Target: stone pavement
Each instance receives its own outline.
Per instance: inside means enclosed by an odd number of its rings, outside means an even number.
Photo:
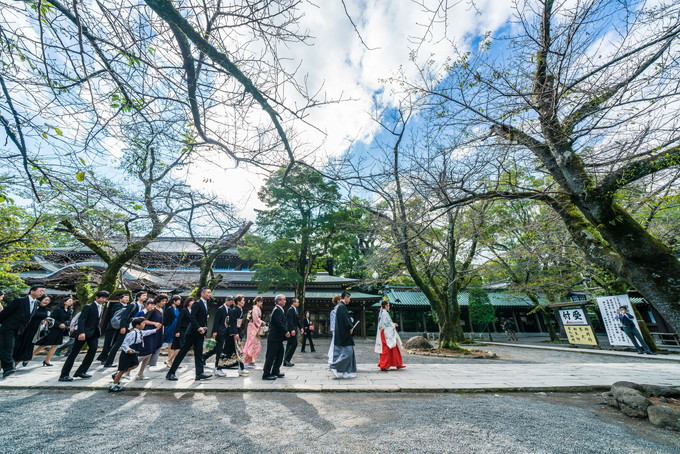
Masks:
[[[494,342],[484,341],[483,344],[533,349],[544,350],[560,351],[572,353],[588,354],[612,356],[646,359],[661,359],[669,361],[676,361],[680,362],[680,356],[674,352],[670,354],[648,355],[641,355],[635,352],[603,349],[596,349],[587,347],[581,348],[565,346],[564,347],[549,345],[523,343],[521,340],[517,342]]]
[[[680,386],[680,363],[663,360],[605,364],[585,361],[580,363],[510,364],[492,360],[471,360],[467,364],[421,364],[409,362],[407,368],[399,371],[382,372],[373,364],[359,364],[357,379],[335,379],[327,370],[325,364],[311,363],[301,363],[291,368],[283,368],[286,377],[270,382],[261,380],[261,368],[252,369],[250,377],[238,377],[234,370],[228,370],[226,379],[214,377],[206,381],[194,381],[193,365],[179,369],[179,381],[174,382],[163,379],[167,371],[164,365],[148,370],[149,381],[122,381],[127,390],[149,391],[252,392],[436,392],[585,391],[605,389],[615,382],[621,380],[670,386]],[[34,366],[30,365],[5,379],[0,379],[0,389],[33,389],[106,390],[112,383],[110,375],[116,369],[99,367],[94,367],[89,371],[93,376],[90,380],[76,379],[72,382],[58,382],[58,368],[38,367],[39,363]]]

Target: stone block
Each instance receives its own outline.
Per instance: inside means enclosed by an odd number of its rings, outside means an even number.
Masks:
[[[647,409],[649,420],[654,425],[664,428],[680,431],[680,410],[675,408],[664,405],[651,405]]]
[[[611,393],[618,403],[618,405],[622,412],[627,415],[632,417],[643,418],[647,417],[647,408],[651,405],[651,401],[644,396],[640,391],[627,387],[612,386]]]
[[[433,348],[431,344],[427,339],[422,336],[414,336],[407,341],[404,345],[405,350],[432,350]]]

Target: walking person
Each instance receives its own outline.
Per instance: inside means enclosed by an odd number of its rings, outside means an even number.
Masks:
[[[73,298],[69,296],[58,305],[55,309],[50,312],[49,316],[54,320],[54,324],[46,336],[36,343],[37,347],[33,353],[34,357],[48,347],[49,347],[46,357],[42,364],[45,366],[53,366],[51,361],[57,349],[62,345],[64,336],[68,334],[69,323],[73,313],[73,307],[74,302]]]
[[[159,347],[160,342],[162,339],[162,316],[155,306],[155,300],[146,300],[145,311],[141,311],[135,314],[135,319],[142,317],[146,322],[142,330],[154,330],[153,336],[146,339],[138,352],[139,364],[139,369],[135,379],[138,380],[148,380],[149,378],[144,375],[145,370],[148,365],[154,353]],[[161,329],[156,328],[160,325]]]
[[[305,318],[303,320],[303,324],[302,341],[301,352],[305,352],[306,341],[309,341],[310,350],[312,353],[315,352],[315,349],[313,341],[313,335],[315,329],[311,321],[310,312],[306,310],[305,314]]]
[[[175,336],[176,331],[177,333],[178,322],[182,300],[181,296],[175,295],[170,299],[170,303],[163,312],[163,343],[167,345],[167,359],[165,364],[169,367],[177,352],[177,350],[173,350],[172,346]]]
[[[329,367],[330,370],[335,377],[339,378],[338,374],[342,374],[342,378],[355,378],[357,369],[354,348],[354,343],[352,335],[353,331],[353,323],[346,305],[351,301],[351,294],[344,290],[341,295],[341,300],[337,307],[335,319],[334,348],[333,361]]]
[[[644,340],[640,332],[634,323],[635,317],[631,314],[628,313],[628,308],[625,306],[620,306],[614,318],[619,321],[621,330],[628,336],[636,349],[638,354],[645,354],[656,355],[650,349],[648,345]]]
[[[166,380],[177,381],[176,371],[190,349],[193,349],[195,366],[196,380],[202,380],[209,379],[212,375],[204,373],[204,368],[202,358],[204,337],[207,331],[208,319],[208,302],[213,294],[210,288],[202,288],[200,294],[200,299],[192,304],[191,310],[189,314],[189,325],[186,332],[184,344],[175,358],[169,371],[166,376]]]
[[[225,348],[225,343],[228,337],[228,326],[230,306],[233,304],[234,298],[233,296],[227,296],[223,305],[217,309],[213,323],[211,336],[216,342],[215,347],[210,351],[203,354],[203,360],[204,364],[212,355],[215,355],[215,364],[214,375],[220,377],[225,377],[226,375],[223,370],[219,367],[219,363],[222,353]]]
[[[33,313],[28,324],[23,332],[17,336],[13,355],[15,368],[21,363],[25,368],[33,356],[34,346],[34,342],[36,335],[41,328],[49,314],[48,306],[51,302],[51,297],[44,295],[38,298],[38,307]]]
[[[332,300],[333,308],[330,313],[329,321],[329,325],[331,333],[331,340],[328,353],[328,366],[330,367],[333,361],[334,353],[335,327],[335,323],[337,308],[341,298],[340,295],[335,295]]]
[[[512,340],[517,341],[518,339],[516,335],[516,329],[515,325],[513,321],[509,319],[506,319],[502,326],[507,336],[508,340]]]
[[[126,308],[130,301],[130,297],[127,293],[120,296],[119,301],[115,303],[105,311],[107,317],[102,321],[105,326],[104,340],[101,352],[96,359],[106,365],[106,360],[113,345],[116,334],[119,330],[112,326],[111,321],[116,313],[120,310]]]
[[[294,366],[292,359],[298,344],[298,335],[301,331],[301,327],[299,317],[297,312],[297,308],[299,305],[299,301],[297,298],[293,298],[291,305],[286,313],[287,330],[290,332],[290,337],[288,337],[285,351],[283,366],[290,367]]]
[[[247,330],[247,340],[244,349],[244,358],[246,367],[251,368],[255,366],[255,363],[261,351],[262,347],[259,333],[261,328],[265,323],[262,319],[262,313],[263,299],[261,296],[257,296],[253,302],[253,307],[251,313],[252,319],[248,325]]]
[[[235,357],[238,368],[238,376],[246,376],[250,374],[249,372],[245,371],[244,365],[241,359],[238,345],[237,344],[240,340],[240,331],[244,318],[243,307],[245,303],[245,297],[242,295],[237,295],[234,299],[234,304],[229,310],[228,328],[225,349],[226,356],[229,358]]]
[[[262,380],[273,380],[286,376],[280,370],[284,355],[284,351],[283,340],[291,336],[287,329],[286,318],[283,307],[286,303],[286,297],[282,294],[275,295],[275,306],[271,314],[270,327],[267,339],[267,346],[266,357],[263,369]]]
[[[154,299],[154,307],[155,313],[146,319],[156,322],[162,322],[163,320],[164,310],[169,300],[169,296],[166,294],[159,294]],[[148,363],[149,368],[157,366],[158,359],[160,355],[163,344],[164,332],[163,325],[154,335],[155,348]],[[140,371],[141,373],[141,366]]]
[[[104,367],[115,367],[114,364],[116,356],[120,350],[123,341],[131,325],[131,322],[135,314],[144,309],[144,304],[148,297],[148,293],[145,291],[139,291],[135,296],[135,302],[128,304],[124,311],[118,316],[114,315],[112,318],[112,324],[115,318],[119,318],[120,322],[118,330],[114,338],[108,355],[105,361]]]
[[[380,358],[378,366],[382,371],[388,371],[392,366],[398,369],[402,369],[406,367],[403,363],[401,352],[402,348],[402,342],[396,330],[398,324],[393,322],[389,313],[390,305],[389,301],[382,301],[378,319],[377,333],[375,347],[375,352],[380,354]]]
[[[174,360],[184,344],[185,339],[185,335],[189,326],[190,318],[190,311],[192,306],[195,301],[194,297],[187,297],[184,301],[182,305],[177,322],[177,328],[172,342],[171,349],[172,358],[170,354],[166,363],[168,368],[172,367]]]
[[[16,337],[24,332],[34,312],[38,306],[38,298],[43,296],[45,288],[39,285],[35,285],[30,288],[28,293],[25,297],[17,298],[7,305],[4,310],[0,311],[0,361],[3,371],[3,377],[7,377],[16,372],[13,357]]]
[[[149,325],[146,319],[140,317],[134,319],[131,323],[132,329],[127,333],[121,346],[121,354],[117,373],[112,374],[113,381],[113,385],[109,388],[109,392],[119,392],[124,389],[120,382],[124,374],[127,374],[138,366],[139,362],[138,356],[144,345],[144,338],[154,334],[163,326],[157,322],[154,329],[142,329]]]
[[[65,362],[60,375],[59,381],[73,381],[70,373],[78,354],[85,344],[88,346],[88,350],[81,364],[76,371],[74,376],[82,379],[87,379],[92,377],[87,372],[96,354],[98,346],[98,341],[101,333],[99,328],[101,315],[103,310],[102,305],[109,298],[109,291],[100,291],[95,294],[95,300],[84,307],[79,317],[76,333],[76,339],[72,350]]]

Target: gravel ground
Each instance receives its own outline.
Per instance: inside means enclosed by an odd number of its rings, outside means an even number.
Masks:
[[[641,359],[637,357],[613,356],[559,351],[489,345],[468,347],[472,349],[486,350],[496,353],[499,358],[492,360],[519,364],[544,363],[625,363],[654,360],[646,356]],[[314,343],[317,348],[315,353],[308,352],[302,353],[298,347],[292,362],[306,363],[326,361],[326,356],[330,343],[328,339],[320,339]],[[421,355],[405,355],[404,359],[405,363],[433,364],[444,363],[466,363],[470,361],[485,361],[471,358],[451,358]],[[374,341],[355,340],[356,344],[355,351],[357,362],[363,364],[377,363],[379,355],[374,352]],[[262,354],[267,350],[265,341]]]
[[[307,452],[336,454],[354,452],[523,454],[600,453],[680,453],[680,437],[676,433],[657,428],[644,421],[633,420],[599,404],[599,396],[590,394],[479,394],[475,395],[435,394],[328,394],[259,393],[255,394],[141,393],[128,392],[118,395],[90,391],[80,392],[23,390],[19,391],[0,391],[0,416],[2,420],[0,447],[3,453],[55,452],[99,453],[103,452],[170,453],[286,453]]]

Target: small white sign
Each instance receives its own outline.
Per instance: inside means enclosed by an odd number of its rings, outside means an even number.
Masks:
[[[639,326],[631,303],[629,299],[628,295],[613,295],[615,296],[597,297],[597,301],[605,326],[609,341],[612,346],[634,347],[630,339],[620,328],[620,322],[615,318],[619,307],[625,305],[628,309],[628,313],[632,315],[634,319],[635,326],[639,331]]]
[[[583,309],[579,308],[563,310],[558,310],[563,326],[578,326],[589,325],[588,320],[586,315]]]

